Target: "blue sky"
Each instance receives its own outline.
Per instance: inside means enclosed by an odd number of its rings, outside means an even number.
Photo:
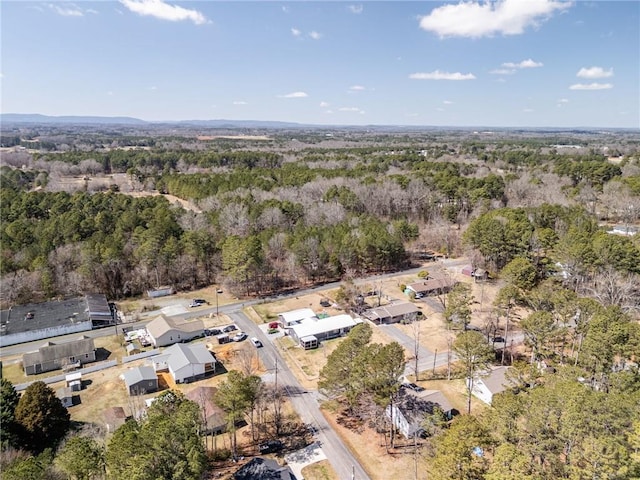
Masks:
[[[40,113],[50,115],[131,116],[153,121],[200,119],[264,120],[341,125],[391,125],[640,128],[640,1],[505,0],[476,2],[390,1],[347,2],[199,1],[147,0],[44,2],[0,1],[1,29],[1,112],[6,113]]]

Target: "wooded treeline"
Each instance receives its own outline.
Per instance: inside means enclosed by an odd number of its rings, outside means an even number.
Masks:
[[[298,134],[307,143],[293,142],[291,132],[274,135],[271,141],[199,141],[191,137],[154,137],[63,132],[46,138],[72,145],[55,152],[4,152],[0,173],[2,301],[6,304],[92,290],[104,291],[112,299],[141,294],[148,288],[169,284],[182,291],[222,281],[238,293],[259,295],[306,284],[407,267],[411,250],[434,249],[451,256],[466,253],[462,233],[473,219],[472,230],[489,218],[482,215],[500,208],[491,222],[507,222],[505,229],[524,228],[522,237],[491,259],[483,245],[475,245],[489,268],[497,272],[515,252],[543,257],[560,242],[569,243],[571,222],[563,218],[537,219],[547,213],[534,213],[545,204],[582,207],[589,214],[575,213],[589,224],[589,235],[595,235],[598,218],[634,223],[640,215],[640,169],[637,143],[623,136],[618,147],[605,149],[620,156],[614,163],[582,137],[573,140],[584,147],[564,152],[542,139],[500,137],[490,141],[473,140],[455,134],[346,136],[325,146],[322,134]],[[636,240],[618,242],[601,233],[593,254],[631,272],[611,249],[619,248],[631,255],[637,248]],[[177,196],[194,204],[188,210],[174,206],[160,197],[132,197],[129,193],[151,189]],[[106,191],[94,191],[91,179],[123,173],[126,184],[116,182]],[[62,181],[70,175],[86,176],[73,191]],[[497,242],[496,231],[489,229],[478,243]],[[531,226],[515,217],[536,216]],[[104,148],[108,145],[120,147],[144,145],[145,149]],[[570,142],[553,136],[550,140]]]

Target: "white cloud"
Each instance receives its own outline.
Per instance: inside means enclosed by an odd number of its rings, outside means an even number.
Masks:
[[[291,28],[291,32],[294,37],[299,37],[302,33],[299,29],[293,28]]]
[[[280,98],[304,98],[308,97],[308,94],[304,92],[300,91],[296,91],[298,92],[293,92],[288,94],[282,95],[280,95]]]
[[[605,70],[603,68],[594,66],[589,68],[582,68],[578,71],[577,76],[583,78],[593,79],[600,78],[606,78],[614,76],[613,69]]]
[[[490,74],[507,75],[511,75],[516,73],[516,70],[514,69],[509,69],[504,68],[500,69],[495,69],[489,72]]]
[[[162,20],[175,21],[182,21],[186,20],[191,21],[195,24],[200,25],[209,22],[202,13],[193,9],[187,9],[179,6],[166,3],[162,0],[120,0],[121,4],[131,11],[142,16],[151,16]]]
[[[536,62],[531,59],[527,59],[522,61],[518,63],[508,62],[502,64],[502,67],[513,69],[535,68],[542,67],[544,63]]]
[[[68,6],[64,6],[52,4],[47,5],[58,14],[62,16],[76,17],[80,17],[84,16],[83,11],[78,7],[76,5],[70,4]]]
[[[560,104],[565,104],[569,103],[569,100],[565,98],[561,98],[563,99],[559,99],[558,102]]]
[[[308,35],[309,35],[309,37],[315,40],[319,40],[323,35],[320,33],[315,31],[311,31]]]
[[[327,102],[324,101],[320,102],[319,106],[322,108],[326,108],[330,106],[331,105]]]
[[[506,35],[513,35],[522,34],[527,27],[537,27],[545,20],[551,17],[555,12],[564,10],[572,6],[571,2],[556,0],[489,0],[481,2],[464,1],[454,5],[449,4],[433,9],[430,14],[420,17],[419,27],[424,30],[432,32],[441,37],[451,37],[455,36],[477,38],[499,34]]]
[[[282,6],[281,8],[284,13],[289,13],[290,11],[288,7],[286,6]]]
[[[454,103],[454,102],[448,100],[444,100],[443,103],[443,104],[448,105],[450,105]]]
[[[365,89],[365,87],[360,85],[354,85],[348,88],[350,89],[348,90],[353,91],[364,91]]]
[[[348,9],[351,13],[358,14],[359,14],[363,12],[363,5],[359,4],[360,5],[350,5],[349,4]]]
[[[114,95],[113,91],[108,91],[107,94],[108,96],[112,96]]]
[[[356,107],[341,107],[337,110],[343,112],[359,112],[361,111],[360,108]]]
[[[157,86],[151,86],[150,89],[151,90],[153,91],[157,90]]]
[[[233,105],[247,105],[247,102],[245,101],[233,101]]]
[[[572,90],[602,90],[609,89],[613,88],[613,85],[608,83],[604,84],[598,83],[593,83],[589,84],[575,84],[570,86],[569,89]]]
[[[444,72],[438,70],[429,73],[421,72],[410,74],[409,79],[424,80],[472,80],[476,78],[474,74],[463,74],[459,72],[454,73]]]

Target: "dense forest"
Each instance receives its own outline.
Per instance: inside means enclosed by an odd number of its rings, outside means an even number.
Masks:
[[[637,140],[623,132],[616,136],[583,132],[524,134],[515,131],[485,136],[468,132],[414,132],[410,133],[277,131],[250,141],[246,136],[202,135],[198,132],[126,131],[45,127],[4,132],[1,173],[1,245],[2,301],[4,305],[92,290],[103,291],[112,299],[139,295],[152,286],[171,285],[183,291],[220,281],[239,294],[264,295],[284,288],[404,268],[411,263],[411,254],[428,248],[453,256],[470,254],[477,265],[496,273],[514,256],[525,255],[537,264],[567,264],[585,274],[605,265],[625,274],[637,274],[637,240],[605,234],[601,222],[635,223],[640,216],[640,166]],[[162,192],[190,202],[191,208],[181,208],[159,196],[140,196],[141,192]],[[569,246],[578,236],[588,252],[571,253]],[[509,244],[504,249],[495,244],[501,240]],[[502,221],[504,231],[495,230]]]

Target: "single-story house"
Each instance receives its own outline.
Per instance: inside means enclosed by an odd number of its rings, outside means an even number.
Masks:
[[[279,465],[277,461],[268,458],[256,457],[244,465],[232,475],[234,480],[295,480],[296,478],[288,465],[283,466]]]
[[[200,407],[205,427],[205,433],[210,434],[217,434],[226,431],[227,423],[225,413],[222,409],[215,404],[213,400],[214,396],[217,391],[217,387],[199,386],[185,395],[188,399],[197,403]]]
[[[118,428],[126,422],[127,418],[123,407],[119,406],[111,407],[104,409],[103,416],[108,433],[112,433]]]
[[[197,343],[191,345],[179,344],[175,344],[167,348],[162,354],[157,356],[152,359],[153,367],[156,372],[161,371],[168,371],[176,383],[187,383],[198,379],[215,372],[216,357],[209,351],[204,343]]]
[[[449,292],[458,282],[453,279],[446,277],[442,277],[440,278],[432,278],[407,285],[406,288],[405,293],[409,294],[412,292],[417,295],[418,294],[425,296],[433,296]]]
[[[49,371],[63,368],[74,365],[78,367],[84,364],[96,361],[95,345],[93,339],[83,335],[76,340],[63,343],[57,343],[47,342],[36,351],[23,354],[23,367],[26,375],[38,374]]]
[[[176,320],[170,317],[164,315],[160,315],[147,324],[146,328],[152,343],[155,347],[159,347],[166,346],[181,342],[185,342],[195,338],[204,337],[204,325],[202,320]]]
[[[312,309],[308,308],[304,308],[295,310],[281,313],[278,316],[278,321],[283,328],[287,328],[293,325],[301,322],[306,319],[316,319],[318,318],[316,314]]]
[[[366,318],[377,324],[388,324],[402,322],[412,322],[422,315],[422,313],[412,302],[400,302],[374,308],[362,313]]]
[[[347,334],[353,327],[362,322],[362,319],[353,319],[348,313],[319,319],[318,317],[312,318],[308,318],[286,329],[286,331],[293,339],[304,347],[303,340],[308,343],[313,337],[318,341],[339,337]]]
[[[425,390],[418,392],[410,390],[405,388],[401,388],[398,398],[392,406],[388,406],[386,411],[387,417],[393,410],[393,423],[401,434],[407,439],[411,438],[415,435],[420,435],[424,432],[423,422],[426,416],[433,414],[435,408],[439,408],[447,419],[451,418],[455,411],[447,398],[439,390]]]
[[[506,366],[499,366],[495,367],[491,367],[490,370],[474,378],[474,382],[472,392],[474,396],[475,396],[487,404],[491,405],[493,396],[504,391],[513,386],[512,382],[508,379],[506,375],[510,368]]]
[[[488,273],[486,270],[479,268],[475,268],[470,265],[466,265],[461,271],[462,274],[471,277],[476,281],[481,280],[488,280]]]
[[[154,368],[150,366],[139,366],[128,370],[121,375],[130,396],[142,395],[154,392],[158,390],[158,379]]]

